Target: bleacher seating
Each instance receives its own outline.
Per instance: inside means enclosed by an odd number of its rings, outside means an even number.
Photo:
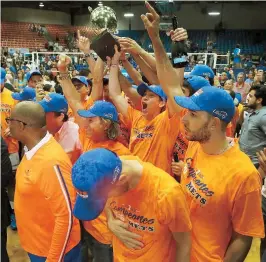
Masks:
[[[207,41],[211,36],[215,35],[215,43],[213,51],[222,54],[230,52],[231,54],[237,43],[241,44],[242,54],[261,54],[265,52],[266,40],[266,31],[250,30],[252,31],[240,30],[228,30],[222,31],[216,34],[210,30],[189,30],[188,32],[190,40],[195,43],[197,43],[201,52],[205,52],[207,47]],[[40,48],[44,48],[46,40],[43,36],[40,36],[35,32],[28,31],[29,23],[2,22],[1,41],[1,45],[5,47],[9,47]],[[52,25],[45,25],[47,31],[55,41],[57,33],[59,37],[59,44],[66,47],[66,43],[65,40],[68,33],[73,33],[80,29],[81,34],[90,37],[92,34],[91,28],[85,26]],[[146,31],[138,30],[119,30],[118,35],[123,37],[127,36],[135,40],[147,50],[153,52],[150,40]],[[170,52],[171,40],[163,31],[160,35],[167,51]],[[254,43],[254,37],[257,32],[261,33],[261,43]]]
[[[1,21],[1,46],[5,47],[16,48],[30,48],[28,49],[44,48],[45,40],[44,36],[39,36],[37,32],[33,32],[29,30],[29,23],[11,22],[5,22]]]

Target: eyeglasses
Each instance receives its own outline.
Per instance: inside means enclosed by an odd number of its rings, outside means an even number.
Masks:
[[[5,119],[8,125],[11,121],[16,121],[21,123],[26,126],[27,124],[28,126],[28,124],[20,120],[15,119],[8,117]]]

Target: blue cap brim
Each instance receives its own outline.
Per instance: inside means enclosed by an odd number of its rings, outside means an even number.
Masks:
[[[147,85],[144,83],[140,84],[137,88],[137,93],[138,91],[139,95],[144,96],[146,91],[149,90],[150,90],[148,86],[149,85]]]
[[[37,103],[40,104],[42,107],[45,113],[53,112],[49,110],[51,109],[49,108],[44,100],[41,101]]]
[[[74,78],[71,78],[72,83],[74,79],[75,80],[76,80],[82,83],[83,83],[87,88],[89,84],[88,83],[86,79],[86,82],[84,82],[78,78],[76,77],[72,77]]]
[[[190,97],[179,96],[175,96],[174,98],[176,103],[180,106],[187,109],[194,111],[201,111],[200,107],[199,107],[194,103]]]
[[[93,114],[88,110],[78,110],[77,112],[79,116],[86,118],[98,117],[96,116],[98,115]]]
[[[21,97],[20,93],[12,93],[11,95],[13,99],[21,101],[22,100],[23,100]]]
[[[95,219],[101,214],[104,209],[105,205],[107,201],[107,197],[106,199],[96,199],[92,197],[94,196],[83,197],[78,194],[77,196],[75,205],[73,210],[74,216],[80,220],[90,221]]]

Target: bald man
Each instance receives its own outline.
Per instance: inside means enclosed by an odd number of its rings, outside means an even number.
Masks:
[[[72,216],[72,208],[75,198],[75,191],[71,182],[71,163],[67,155],[62,148],[51,135],[47,132],[46,128],[45,113],[40,105],[33,102],[26,101],[17,104],[11,112],[11,116],[5,119],[9,125],[11,136],[22,142],[25,146],[25,154],[17,170],[16,178],[15,201],[15,212],[17,221],[18,233],[20,238],[21,246],[27,251],[31,261],[36,262],[46,261],[53,262],[57,261],[74,262],[79,262],[80,246],[80,229],[78,220]]]

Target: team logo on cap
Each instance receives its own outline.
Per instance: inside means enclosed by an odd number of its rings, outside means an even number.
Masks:
[[[113,179],[111,183],[113,184],[116,183],[119,177],[121,171],[119,167],[117,166],[114,171],[113,175]]]
[[[224,111],[216,110],[217,109],[213,110],[213,114],[217,115],[218,116],[223,119],[225,119],[226,118],[228,114]]]
[[[212,75],[209,73],[203,73],[203,77],[204,76],[210,77]]]
[[[194,92],[194,96],[198,96],[204,92],[202,91],[204,90],[200,89],[195,93]]]
[[[108,114],[104,114],[105,117],[108,118],[113,118],[113,114],[109,113]]]
[[[50,96],[48,95],[46,95],[43,99],[44,101],[49,102],[52,100]]]

